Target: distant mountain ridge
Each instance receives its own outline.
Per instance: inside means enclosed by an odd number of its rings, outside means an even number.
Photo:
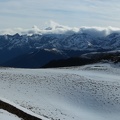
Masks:
[[[84,33],[80,33],[66,34],[45,34],[41,35],[37,34],[34,34],[30,36],[26,35],[19,35],[18,33],[14,35],[0,35],[0,50],[5,49],[6,49],[10,50],[15,48],[36,49],[51,49],[55,48],[59,50],[77,50],[96,49],[94,50],[103,49],[112,49],[110,50],[116,49],[120,49],[120,33],[113,33],[107,36],[103,37],[94,37],[88,34]]]
[[[84,53],[97,52],[101,52],[113,50],[119,50],[120,48],[120,33],[113,33],[103,37],[97,37],[86,33],[82,33],[76,32],[78,33],[64,34],[35,34],[28,36],[30,35],[19,35],[18,33],[14,35],[0,35],[0,57],[1,57],[0,61],[0,65],[3,66],[17,67],[40,67],[48,63],[53,60],[64,59],[66,59],[72,57],[78,57]],[[27,63],[26,64],[25,66],[23,64]],[[25,61],[26,61],[25,63],[23,62]],[[31,57],[31,61],[30,59]]]

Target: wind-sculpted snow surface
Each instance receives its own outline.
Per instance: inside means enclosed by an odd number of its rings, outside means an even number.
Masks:
[[[25,69],[3,68],[0,69],[0,96],[13,102],[21,106],[34,112],[35,113],[53,120],[120,120],[119,112],[120,114],[120,72],[119,65],[116,65],[103,63],[101,64],[88,65],[81,67],[62,68],[54,69]]]

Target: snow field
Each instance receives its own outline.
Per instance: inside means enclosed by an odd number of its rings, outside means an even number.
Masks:
[[[103,63],[105,64],[98,63],[100,64],[88,65],[81,67],[62,68],[54,69],[25,69],[3,68],[0,69],[0,96],[13,102],[16,104],[21,106],[37,114],[53,120],[110,120],[120,120],[119,112],[120,114],[120,77],[119,72],[120,74],[120,69],[114,65]]]
[[[23,120],[14,115],[4,110],[0,109],[0,120]]]

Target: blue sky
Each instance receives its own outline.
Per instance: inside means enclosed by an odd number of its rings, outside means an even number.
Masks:
[[[89,27],[93,26],[104,27],[111,26],[116,27],[120,27],[120,0],[0,0],[0,29],[9,28],[21,27],[24,28],[29,28],[35,25],[39,26],[41,28],[45,27],[50,20],[56,21],[60,24],[69,26],[74,27],[89,26]]]

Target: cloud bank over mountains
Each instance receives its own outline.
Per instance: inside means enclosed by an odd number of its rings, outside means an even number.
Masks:
[[[77,27],[70,27],[62,25],[59,24],[53,21],[50,21],[50,23],[49,27],[45,28],[46,29],[41,29],[38,27],[34,25],[32,28],[28,29],[18,28],[8,29],[0,30],[0,35],[7,35],[5,34],[13,35],[17,33],[19,33],[21,35],[26,35],[39,34],[43,35],[41,34],[68,34],[81,33],[85,33],[95,37],[103,37],[108,35],[112,33],[120,33],[120,28],[111,27],[111,26],[104,28],[106,27],[88,27],[84,26],[76,28]]]

